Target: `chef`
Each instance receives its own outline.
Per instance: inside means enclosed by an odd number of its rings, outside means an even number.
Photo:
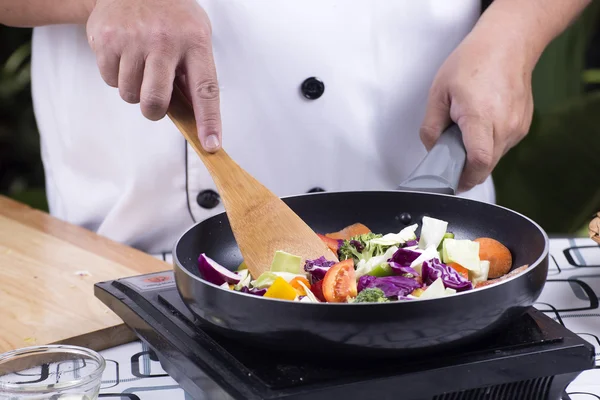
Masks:
[[[0,22],[14,26],[33,26],[32,89],[46,175],[49,206],[52,215],[153,254],[167,255],[178,236],[194,223],[224,211],[213,182],[203,164],[166,115],[174,81],[184,88],[194,105],[200,139],[211,153],[223,146],[238,163],[279,196],[321,191],[394,189],[412,171],[452,120],[461,127],[468,155],[459,195],[489,202],[496,198],[490,174],[497,161],[527,133],[532,115],[531,73],[543,49],[589,4],[591,0],[497,0],[481,15],[481,0],[61,0],[0,0]]]

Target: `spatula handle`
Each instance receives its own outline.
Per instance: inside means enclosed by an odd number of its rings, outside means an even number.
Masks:
[[[193,108],[186,97],[176,84],[174,86],[171,101],[167,113],[168,115],[181,132],[188,142],[201,157],[207,154],[207,153],[202,146],[197,133],[196,121],[194,115]]]
[[[405,181],[400,184],[397,190],[421,191],[455,195],[466,159],[466,151],[464,145],[460,128],[456,124],[452,124],[443,132],[434,146],[421,162]]]

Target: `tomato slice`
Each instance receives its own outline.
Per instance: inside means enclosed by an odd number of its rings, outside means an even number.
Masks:
[[[357,296],[357,286],[353,259],[347,259],[332,266],[327,272],[323,280],[323,296],[327,302],[338,303],[347,302],[348,298],[355,297]]]
[[[321,280],[312,285],[311,287],[310,285],[310,290],[312,291],[316,298],[323,302],[327,302],[323,294],[323,281]]]
[[[452,262],[447,264],[449,266],[455,270],[467,280],[469,280],[469,278],[468,269],[464,268],[464,267],[457,263]]]
[[[353,237],[359,235],[370,233],[372,231],[367,227],[360,223],[355,223],[337,232],[331,233],[324,235],[329,238],[334,239],[348,240]]]
[[[336,256],[338,254],[338,250],[340,246],[340,242],[338,240],[327,237],[326,236],[321,234],[317,234],[321,239]]]
[[[310,282],[304,277],[299,276],[294,278],[289,282],[292,287],[297,291],[298,295],[302,296],[306,295],[306,291],[302,285],[298,282],[301,282],[306,285],[307,288],[310,288]]]

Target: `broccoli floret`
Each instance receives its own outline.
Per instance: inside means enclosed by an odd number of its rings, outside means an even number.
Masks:
[[[377,288],[366,288],[361,291],[357,296],[353,302],[356,303],[366,303],[371,302],[375,303],[380,302],[389,302],[389,300],[381,289]]]
[[[369,241],[373,239],[382,237],[383,235],[371,232],[369,233],[363,234],[352,237],[351,240],[355,240],[361,242],[362,245],[364,245]]]
[[[360,256],[360,254],[354,244],[349,240],[345,240],[338,250],[338,252],[339,260],[342,261],[347,259],[354,258],[355,262],[357,261]]]
[[[369,243],[370,240],[382,237],[383,235],[370,232],[365,234],[353,236],[349,240],[345,240],[338,251],[338,254],[340,261],[345,260],[353,257],[356,264],[361,259],[367,259],[377,255],[384,254],[389,247],[387,246],[376,245]]]

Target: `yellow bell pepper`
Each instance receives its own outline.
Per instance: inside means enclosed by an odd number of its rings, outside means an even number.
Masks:
[[[287,300],[292,300],[292,301],[296,298],[297,294],[296,290],[286,280],[281,277],[277,277],[273,283],[266,292],[263,297],[280,299]]]
[[[245,261],[242,261],[242,262],[237,269],[237,271],[241,271],[247,269],[247,264],[246,266]]]

